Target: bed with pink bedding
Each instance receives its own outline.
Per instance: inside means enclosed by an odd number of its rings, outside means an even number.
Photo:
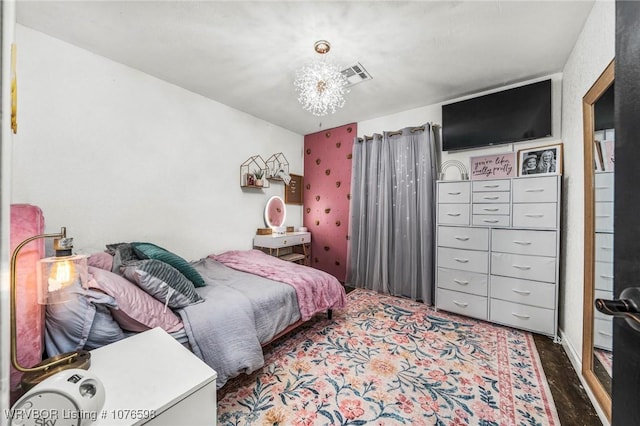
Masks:
[[[230,379],[242,373],[251,373],[264,365],[262,347],[315,315],[343,308],[347,302],[344,287],[336,278],[322,271],[282,260],[257,250],[233,251],[208,256],[197,261],[188,262],[176,255],[150,243],[121,243],[106,246],[108,251],[90,256],[88,288],[75,288],[75,306],[47,306],[45,344],[49,356],[77,349],[93,349],[153,327],[161,327],[174,336],[218,373],[217,386],[221,387]]]

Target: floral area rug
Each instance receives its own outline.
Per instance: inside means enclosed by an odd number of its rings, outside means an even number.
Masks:
[[[480,425],[560,425],[556,410],[531,334],[524,332],[446,313],[409,300],[358,289],[348,294],[348,307],[334,314],[333,319],[315,318],[303,328],[265,348],[265,366],[251,375],[243,375],[229,382],[218,393],[218,425]]]

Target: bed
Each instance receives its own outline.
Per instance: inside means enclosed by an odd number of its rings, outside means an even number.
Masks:
[[[133,242],[106,245],[108,250],[89,256],[88,281],[83,285],[76,283],[67,290],[71,301],[64,304],[47,306],[45,320],[45,345],[48,356],[83,348],[91,350],[155,327],[162,327],[218,373],[217,387],[221,388],[229,379],[244,373],[248,374],[262,367],[264,363],[262,347],[316,315],[343,308],[346,303],[345,289],[336,278],[322,271],[276,258],[257,250],[237,250],[209,256],[191,263],[152,243]]]

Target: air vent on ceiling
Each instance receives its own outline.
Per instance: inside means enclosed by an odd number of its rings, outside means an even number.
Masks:
[[[355,85],[364,81],[372,80],[372,77],[360,63],[356,63],[356,64],[345,69],[340,72],[347,78],[348,83],[347,87]]]

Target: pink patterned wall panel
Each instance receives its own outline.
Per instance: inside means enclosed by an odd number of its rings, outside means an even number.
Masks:
[[[312,254],[311,265],[316,268],[328,272],[344,283],[346,275],[346,269],[350,202],[350,193],[353,141],[357,133],[357,124],[354,123],[304,136],[304,224],[312,234]]]

